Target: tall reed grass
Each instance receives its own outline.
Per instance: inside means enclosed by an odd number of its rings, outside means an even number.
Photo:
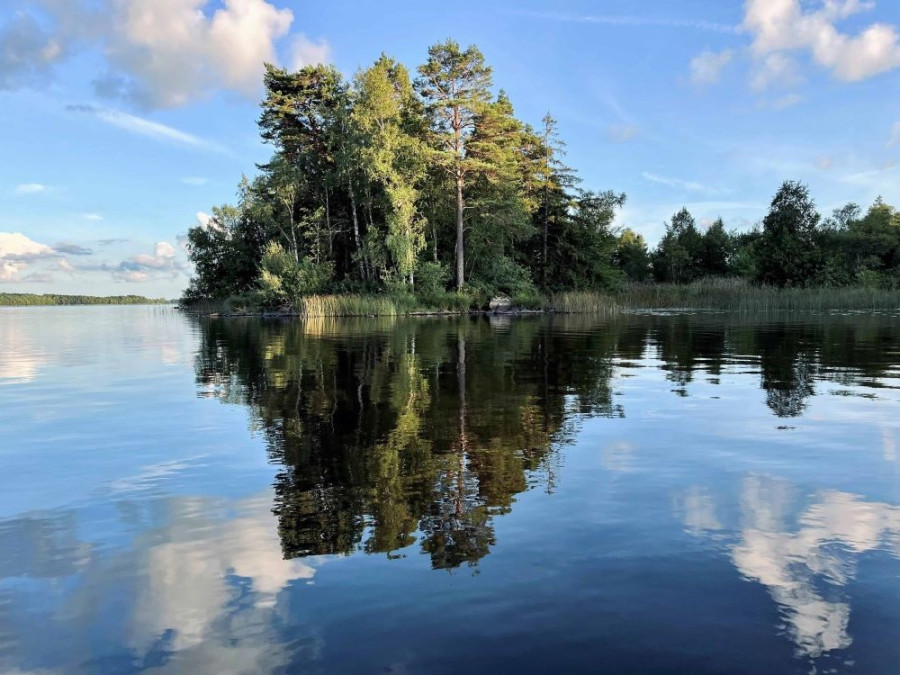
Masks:
[[[608,293],[593,292],[566,293],[555,297],[550,306],[557,311],[598,314],[631,309],[702,309],[732,311],[743,313],[762,313],[776,311],[882,310],[900,310],[900,290],[891,290],[861,287],[831,288],[791,288],[759,287],[737,279],[707,279],[684,285],[668,284],[627,284],[617,291]]]
[[[305,317],[347,317],[370,316],[391,316],[408,313],[414,306],[414,299],[408,303],[402,296],[350,295],[317,295],[302,298],[296,308],[298,314]]]
[[[598,315],[608,315],[623,311],[649,309],[699,309],[754,313],[781,311],[895,310],[900,310],[900,291],[861,287],[833,288],[790,288],[758,287],[738,279],[707,279],[685,285],[628,283],[616,291],[575,291],[558,294],[546,301],[538,296],[531,298],[514,298],[514,306],[539,308],[562,313]],[[476,301],[464,293],[447,292],[425,298],[417,298],[410,294],[359,295],[319,295],[302,298],[289,313],[302,317],[384,317],[439,312],[467,313]],[[258,313],[252,298],[234,297],[224,302],[190,306],[189,310],[207,314],[216,312],[229,314]]]
[[[571,291],[558,294],[552,297],[547,308],[555,312],[581,314],[611,314],[623,309],[613,294],[596,291]]]

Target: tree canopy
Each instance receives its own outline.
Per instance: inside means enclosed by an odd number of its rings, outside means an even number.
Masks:
[[[763,221],[750,231],[728,230],[722,219],[698,223],[686,207],[673,215],[654,249],[632,229],[614,227],[615,216],[627,200],[623,192],[582,188],[577,172],[565,163],[565,144],[550,112],[534,127],[518,118],[508,94],[494,88],[492,71],[479,49],[447,40],[431,47],[414,80],[405,66],[384,54],[349,80],[331,65],[306,66],[295,72],[267,65],[259,126],[261,136],[275,151],[253,179],[241,179],[235,204],[214,207],[209,221],[188,231],[188,253],[196,271],[184,299],[189,302],[251,295],[266,305],[288,307],[307,295],[322,293],[393,293],[434,301],[453,296],[456,306],[500,293],[526,299],[568,290],[610,290],[626,281],[688,283],[709,276],[734,276],[777,287],[856,284],[894,287],[900,279],[900,214],[880,199],[865,214],[853,203],[822,219],[805,185],[787,180],[777,192]]]

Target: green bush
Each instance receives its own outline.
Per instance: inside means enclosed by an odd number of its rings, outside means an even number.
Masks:
[[[512,303],[514,307],[523,309],[538,310],[546,309],[548,305],[547,299],[535,290],[531,291],[518,293],[512,296]]]
[[[471,282],[471,286],[480,301],[479,306],[488,301],[491,297],[501,294],[511,296],[536,294],[537,290],[531,278],[530,272],[507,256],[500,256],[494,262],[478,279]]]
[[[317,264],[305,258],[297,261],[277,243],[271,243],[267,247],[262,259],[259,287],[260,301],[267,306],[298,308],[304,297],[318,294],[324,291],[333,275],[333,265],[329,263]]]
[[[450,280],[450,272],[446,265],[440,262],[428,261],[423,261],[418,264],[415,274],[415,285],[416,293],[421,296],[437,296],[445,291]]]

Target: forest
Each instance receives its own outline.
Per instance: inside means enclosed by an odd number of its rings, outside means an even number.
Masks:
[[[242,178],[235,203],[214,207],[209,221],[189,229],[187,249],[195,271],[182,303],[227,301],[270,308],[295,308],[310,297],[394,298],[404,308],[464,309],[482,306],[494,295],[507,295],[520,307],[542,307],[552,296],[569,291],[616,292],[631,283],[682,285],[705,279],[737,278],[746,284],[775,289],[855,287],[895,290],[900,284],[900,213],[880,198],[866,209],[851,203],[823,217],[804,183],[786,180],[776,191],[767,216],[749,231],[730,230],[721,218],[704,227],[685,208],[672,216],[661,239],[653,248],[633,229],[615,226],[616,213],[626,201],[625,193],[584,187],[575,169],[567,165],[565,147],[551,113],[534,126],[517,118],[508,94],[494,86],[492,72],[479,49],[449,40],[433,45],[414,74],[386,54],[348,81],[331,65],[308,66],[294,73],[267,64],[259,125],[261,136],[275,151],[253,179]]]
[[[9,293],[0,293],[0,306],[48,306],[71,305],[125,305],[148,304],[161,304],[171,302],[164,299],[153,299],[135,295],[100,297],[96,296],[49,294]]]

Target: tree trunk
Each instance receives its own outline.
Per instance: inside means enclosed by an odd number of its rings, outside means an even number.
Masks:
[[[457,199],[457,228],[456,247],[456,273],[457,289],[461,289],[465,282],[464,275],[464,212],[463,181],[462,172],[457,168],[456,177]]]
[[[548,270],[548,215],[546,205],[545,206],[544,220],[543,227],[543,243],[542,264],[543,268],[542,272],[543,280],[543,285],[545,292],[547,288]]]
[[[348,180],[348,191],[351,203],[352,220],[354,241],[358,258],[357,262],[361,279],[365,280],[367,277],[364,256],[361,245],[360,235],[355,194],[352,184],[352,180]]]
[[[333,260],[333,236],[331,224],[329,191],[326,187],[325,194],[326,224],[326,230],[328,239],[329,255],[329,260]]]
[[[290,220],[291,233],[293,249],[293,255],[295,263],[299,264],[299,258],[298,245],[296,236],[296,232],[295,221],[293,213],[293,209],[291,209]]]
[[[433,262],[438,263],[439,260],[438,255],[438,244],[437,227],[436,223],[432,222],[433,248]]]

